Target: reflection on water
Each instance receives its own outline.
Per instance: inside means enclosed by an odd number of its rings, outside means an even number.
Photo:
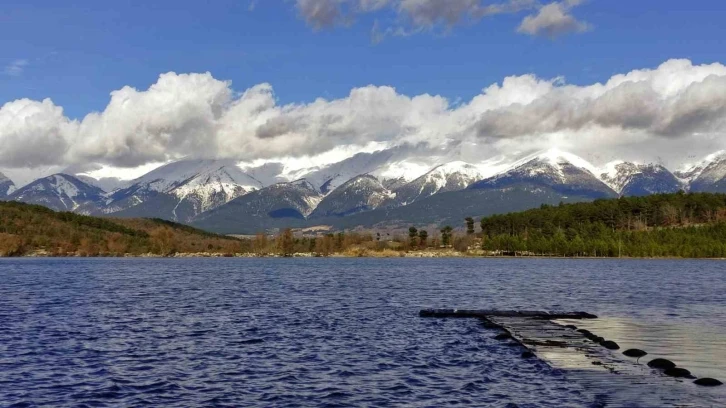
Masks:
[[[638,321],[625,317],[610,317],[606,316],[598,319],[578,322],[563,321],[564,324],[575,324],[607,339],[616,341],[621,347],[620,352],[632,348],[641,349],[649,353],[639,361],[644,364],[655,358],[665,358],[675,362],[678,366],[689,369],[696,377],[726,378],[726,365],[724,361],[726,357],[726,325],[711,326],[694,324],[697,322],[682,322],[675,324],[667,319],[656,321]]]
[[[637,384],[627,376],[614,381],[611,374],[592,370],[563,370],[521,357],[522,349],[499,342],[475,320],[418,319],[420,308],[508,309],[586,311],[600,315],[600,320],[575,323],[628,347],[639,347],[656,356],[668,357],[698,375],[726,379],[726,327],[726,284],[724,263],[705,261],[555,260],[529,259],[25,259],[0,261],[0,402],[25,406],[271,406],[497,406],[594,407],[611,400],[607,406],[665,406],[648,402],[652,394],[671,405],[689,406],[698,394],[713,400],[724,392],[699,388],[689,382],[678,383],[683,390],[651,383]],[[626,405],[637,394],[639,403]]]

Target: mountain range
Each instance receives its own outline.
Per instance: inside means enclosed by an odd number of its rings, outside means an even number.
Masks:
[[[241,167],[233,160],[183,160],[164,165],[111,191],[104,191],[90,176],[79,174],[56,174],[36,180],[19,188],[0,172],[0,200],[13,200],[47,206],[53,209],[92,215],[159,218],[185,223],[216,232],[246,234],[283,227],[302,227],[325,226],[331,229],[356,228],[402,228],[408,225],[459,225],[463,217],[517,211],[549,204],[683,191],[726,192],[726,151],[718,152],[683,170],[674,172],[658,164],[644,164],[616,161],[599,168],[572,153],[551,149],[524,157],[494,172],[484,166],[457,161],[435,165],[422,175],[412,172],[409,164],[387,151],[361,153],[337,163],[283,174],[281,164],[270,163],[257,167]]]

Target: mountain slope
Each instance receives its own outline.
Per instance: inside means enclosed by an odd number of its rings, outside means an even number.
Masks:
[[[117,190],[110,195],[104,212],[120,216],[145,217],[156,217],[178,221],[188,222],[200,214],[262,187],[261,183],[238,168],[233,161],[195,160],[176,162],[163,166],[133,181],[131,185],[123,189]]]
[[[0,171],[0,200],[4,199],[8,196],[15,190],[15,186],[13,182],[2,173]]]
[[[324,198],[310,215],[310,218],[318,218],[328,216],[345,216],[354,214],[360,212],[373,210],[390,197],[390,192],[381,184],[377,178],[369,175],[362,175],[353,178],[334,190]]]
[[[696,192],[726,192],[726,151],[721,151],[707,157],[704,161],[695,166],[691,170],[685,173],[692,178],[690,185],[690,190]]]
[[[13,192],[8,198],[12,200],[26,203],[42,205],[57,211],[72,211],[84,214],[89,214],[98,210],[103,204],[104,191],[97,187],[84,182],[77,178],[66,174],[54,174],[37,180]]]
[[[655,164],[638,164],[618,161],[607,164],[600,178],[616,192],[622,196],[644,196],[652,194],[669,193],[676,192],[684,188],[684,184],[672,173],[663,166]]]
[[[322,200],[322,194],[311,184],[305,180],[299,180],[294,182],[275,184],[239,197],[217,208],[203,214],[194,221],[193,225],[203,229],[224,233],[254,233],[266,229],[290,226],[292,227],[304,224],[306,218]]]
[[[115,256],[154,254],[165,255],[176,252],[198,253],[203,252],[226,254],[236,253],[248,250],[241,241],[233,238],[212,234],[183,225],[156,219],[132,219],[98,218],[66,212],[56,212],[46,207],[15,202],[0,202],[0,256],[20,256],[34,252],[48,255]]]
[[[566,196],[550,188],[523,183],[518,185],[499,189],[468,189],[436,194],[403,207],[393,208],[379,208],[375,210],[346,217],[311,220],[310,225],[331,225],[336,229],[349,229],[358,227],[390,229],[407,229],[410,225],[421,226],[433,225],[438,226],[450,225],[456,227],[462,225],[465,217],[478,217],[536,208],[543,204],[555,205],[561,202],[569,203],[573,202],[592,201],[589,197],[570,195]]]
[[[375,176],[385,184],[393,184],[410,181],[424,173],[427,169],[421,170],[421,166],[405,160],[405,151],[398,148],[377,151],[370,153],[360,153],[336,163],[295,173],[295,178],[304,178],[309,181],[324,194],[328,194],[349,180],[361,175],[369,174]]]
[[[386,201],[383,205],[387,207],[393,207],[404,206],[439,193],[460,190],[464,189],[474,182],[482,178],[480,171],[474,166],[464,162],[457,161],[441,165],[436,167],[427,173],[412,181],[399,187],[394,191],[395,195],[390,199]]]
[[[586,197],[593,199],[617,197],[617,193],[608,186],[597,177],[597,169],[583,159],[572,154],[560,151],[556,149],[551,149],[525,158],[515,163],[508,169],[499,174],[471,185],[469,189],[500,189],[525,183],[550,188],[559,194]]]

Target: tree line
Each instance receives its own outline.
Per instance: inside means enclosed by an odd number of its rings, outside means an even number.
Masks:
[[[673,194],[659,194],[642,197],[628,197],[554,206],[543,205],[537,209],[502,215],[495,215],[481,219],[481,247],[490,253],[559,256],[618,257],[726,257],[726,195],[722,194],[680,192]]]
[[[484,217],[478,222],[468,216],[458,229],[447,226],[429,230],[411,225],[405,233],[342,231],[321,233],[314,236],[301,235],[288,228],[273,235],[262,232],[251,238],[240,238],[218,235],[161,219],[124,219],[91,217],[67,212],[55,212],[45,207],[14,202],[0,202],[0,256],[16,256],[42,251],[49,255],[116,256],[151,254],[166,255],[177,253],[205,253],[225,255],[248,253],[264,256],[287,256],[304,253],[314,256],[329,256],[337,254],[352,256],[399,256],[408,251],[452,250],[470,254],[499,255],[525,255],[587,257],[726,257],[726,194],[680,193],[602,200],[586,203],[546,205],[528,211]]]

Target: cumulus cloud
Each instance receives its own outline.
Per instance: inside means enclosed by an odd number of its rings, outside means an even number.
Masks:
[[[76,141],[69,153],[69,159],[75,162],[101,158],[116,165],[133,166],[156,160],[186,155],[189,151],[202,156],[214,156],[218,147],[214,142],[218,131],[217,123],[226,111],[232,98],[232,92],[229,82],[217,80],[209,74],[182,74],[168,73],[160,76],[157,82],[144,92],[127,86],[111,93],[111,99],[105,111],[88,114],[78,126]]]
[[[512,138],[566,131],[579,132],[591,129],[615,129],[623,131],[641,131],[653,136],[676,138],[691,136],[696,133],[723,132],[726,128],[726,67],[720,64],[693,66],[689,60],[670,60],[655,70],[637,70],[624,75],[616,75],[603,85],[599,84],[583,87],[567,85],[557,86],[551,81],[552,86],[544,93],[528,103],[516,103],[485,111],[479,117],[475,125],[476,132],[480,137]],[[504,84],[503,88],[496,85],[489,92],[511,92],[523,86],[521,77]],[[529,78],[527,86],[542,81]],[[488,91],[482,98],[488,97]]]
[[[552,38],[568,33],[575,32],[582,32],[590,30],[593,27],[588,23],[580,21],[570,14],[571,8],[580,4],[580,0],[567,0],[562,2],[555,2],[542,6],[537,13],[525,17],[517,29],[518,32],[531,35],[543,35]]]
[[[21,99],[5,103],[0,109],[0,163],[7,167],[35,167],[62,164],[65,160],[65,154],[76,131],[75,124],[63,115],[63,109],[53,104],[51,100],[35,101],[27,99]]]
[[[25,68],[29,63],[29,61],[25,59],[18,59],[13,61],[4,67],[3,71],[5,75],[12,76],[20,76],[23,72]]]
[[[387,86],[368,86],[354,89],[340,99],[320,99],[304,104],[279,105],[271,84],[258,84],[238,94],[229,82],[214,78],[211,74],[163,74],[145,91],[128,87],[111,92],[110,101],[103,111],[90,113],[80,120],[71,120],[51,100],[35,101],[23,98],[0,106],[0,168],[34,168],[94,163],[117,167],[130,167],[184,158],[228,158],[259,164],[287,159],[287,163],[304,158],[312,167],[315,158],[348,157],[358,152],[417,145],[430,154],[443,158],[473,161],[555,145],[577,153],[600,152],[628,152],[677,157],[686,145],[694,155],[697,148],[726,148],[726,66],[720,64],[693,65],[689,60],[670,60],[654,69],[643,69],[613,76],[607,82],[581,86],[568,84],[563,78],[542,79],[532,75],[513,76],[484,88],[480,94],[465,103],[451,104],[445,97],[425,94],[408,97]]]

